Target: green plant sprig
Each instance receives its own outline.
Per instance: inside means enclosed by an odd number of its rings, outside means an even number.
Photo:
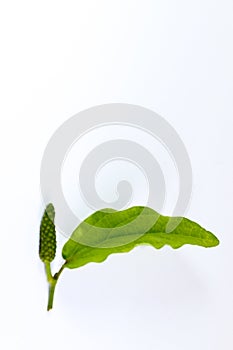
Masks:
[[[70,238],[65,244],[62,251],[62,255],[65,261],[61,268],[56,274],[52,275],[51,268],[51,263],[55,257],[56,251],[56,234],[54,221],[55,213],[53,205],[49,204],[46,208],[41,221],[40,232],[40,243],[39,254],[41,259],[44,263],[47,279],[49,286],[49,293],[47,310],[51,310],[53,306],[54,293],[59,278],[62,272],[66,268],[72,269],[78,268],[92,262],[100,263],[107,259],[109,255],[117,253],[125,253],[130,251],[137,246],[146,244],[158,249],[168,245],[175,249],[179,248],[186,244],[201,246],[207,248],[214,247],[219,244],[218,238],[212,233],[206,230],[196,223],[186,218],[178,217],[170,217],[161,215],[152,209],[147,207],[137,206],[122,211],[118,211],[111,209],[103,209],[94,213],[86,219],[75,229]]]

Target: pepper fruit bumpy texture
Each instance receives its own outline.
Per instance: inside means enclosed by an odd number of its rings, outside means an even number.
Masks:
[[[54,260],[56,252],[56,232],[54,223],[55,213],[54,207],[52,204],[48,204],[45,210],[41,221],[40,230],[40,236],[39,253],[40,259],[44,262],[50,262]]]

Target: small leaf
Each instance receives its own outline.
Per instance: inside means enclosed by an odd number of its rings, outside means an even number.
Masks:
[[[77,268],[91,262],[103,262],[110,254],[117,253],[125,253],[131,251],[134,247],[144,244],[150,245],[158,249],[162,248],[165,245],[169,245],[173,248],[176,249],[186,244],[196,245],[204,247],[213,247],[219,245],[219,240],[210,232],[206,230],[196,223],[186,218],[162,216],[150,208],[137,206],[123,211],[116,211],[112,209],[106,209],[96,212],[90,216],[76,228],[68,242],[64,245],[62,255],[66,261],[65,266],[69,268]]]

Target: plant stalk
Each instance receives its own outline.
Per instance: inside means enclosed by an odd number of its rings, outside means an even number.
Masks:
[[[55,281],[49,284],[49,293],[48,300],[47,311],[51,310],[53,307],[54,294],[56,285],[57,283],[57,281]]]
[[[62,272],[65,267],[65,264],[63,264],[59,271],[53,276],[51,271],[51,267],[50,262],[45,262],[45,270],[49,287],[49,293],[48,298],[47,311],[51,310],[53,307],[53,303],[55,290],[57,283],[58,279],[60,276]]]

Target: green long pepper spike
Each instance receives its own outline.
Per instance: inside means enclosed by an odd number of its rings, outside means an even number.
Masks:
[[[52,309],[53,305],[54,295],[55,290],[58,279],[64,268],[65,263],[56,274],[52,275],[51,267],[50,263],[54,260],[56,253],[56,231],[54,221],[55,215],[55,211],[54,207],[52,203],[47,205],[45,210],[41,222],[40,231],[39,254],[40,258],[44,264],[46,274],[49,287],[48,301],[47,308],[48,311]]]
[[[49,203],[51,204],[48,204],[45,210],[41,221],[40,230],[40,234],[39,253],[40,259],[45,263],[49,263],[53,261],[55,257],[56,253],[56,232],[54,222],[55,214],[55,210],[53,204]]]

